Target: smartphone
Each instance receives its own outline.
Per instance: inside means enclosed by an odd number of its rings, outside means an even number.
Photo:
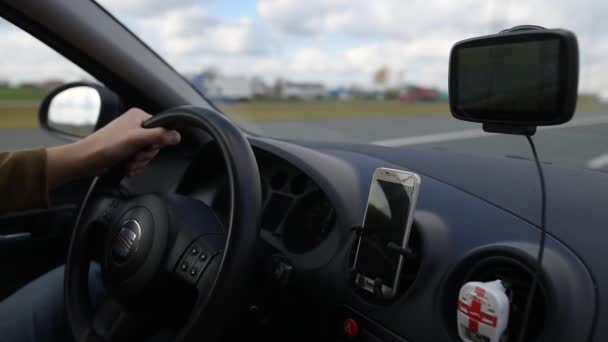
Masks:
[[[375,294],[380,290],[383,298],[393,298],[397,293],[399,278],[405,257],[387,246],[391,243],[406,249],[409,238],[421,179],[417,174],[400,170],[385,168],[379,168],[374,171],[361,232],[358,240],[354,263],[356,285],[360,288]]]

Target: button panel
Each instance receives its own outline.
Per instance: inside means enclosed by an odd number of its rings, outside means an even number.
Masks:
[[[184,261],[185,262],[182,262],[180,266],[180,270],[185,272],[186,271],[189,269],[189,263]]]
[[[212,241],[206,241],[205,237],[201,237],[190,245],[178,263],[176,273],[184,280],[192,284],[196,284],[212,259],[222,251],[220,248],[214,248],[210,242],[215,242],[215,245],[223,245],[223,241],[215,241],[218,240],[214,238],[208,239]]]

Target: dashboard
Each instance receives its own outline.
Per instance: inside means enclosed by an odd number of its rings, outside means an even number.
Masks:
[[[330,255],[331,251],[324,252],[332,247],[327,244],[333,240],[328,238],[336,224],[336,212],[325,194],[313,180],[295,167],[271,154],[257,149],[256,156],[262,183],[262,214],[261,223],[262,239],[278,251],[299,262],[299,265],[309,268],[323,263],[323,254]],[[190,165],[177,192],[199,200],[213,208],[226,225],[229,212],[229,189],[221,158],[215,146],[211,145],[201,154],[202,158]],[[220,167],[208,167],[214,165]]]
[[[283,141],[250,137],[262,179],[263,209],[261,224],[262,248],[269,258],[277,256],[292,272],[288,287],[296,290],[312,308],[297,307],[299,311],[308,310],[333,327],[341,327],[345,319],[356,319],[367,340],[406,341],[459,341],[456,328],[456,308],[459,287],[466,282],[500,279],[506,284],[511,308],[509,325],[510,339],[521,330],[523,308],[531,283],[539,236],[537,180],[532,163],[516,159],[470,156],[445,151],[388,148],[376,146]],[[598,292],[608,281],[597,240],[587,235],[598,222],[608,222],[606,211],[597,210],[597,202],[608,203],[608,191],[588,193],[579,189],[589,187],[608,189],[608,183],[603,175],[586,174],[578,184],[567,183],[575,171],[546,166],[548,193],[548,236],[540,284],[534,304],[533,318],[525,332],[526,340],[577,341],[601,341],[608,338],[608,327],[596,323],[608,303]],[[412,252],[403,269],[401,290],[393,301],[378,301],[358,291],[352,284],[351,266],[356,238],[353,229],[362,223],[372,174],[377,167],[388,167],[418,172],[422,180],[410,244]],[[213,143],[208,143],[182,163],[174,191],[200,200],[212,207],[223,220],[227,220],[229,196],[221,155]],[[483,177],[490,169],[503,183],[488,180]],[[577,222],[578,234],[573,234],[573,220]]]

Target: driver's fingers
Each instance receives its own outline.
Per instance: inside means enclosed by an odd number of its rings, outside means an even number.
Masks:
[[[159,150],[159,148],[153,149],[148,148],[141,151],[135,154],[135,155],[132,159],[133,163],[134,162],[148,161],[152,159],[158,154]]]
[[[138,174],[146,168],[144,167],[148,164],[146,163],[144,164],[139,164],[132,166],[128,166],[126,172],[128,176],[132,176]]]
[[[128,162],[126,172],[128,176],[133,176],[140,173],[154,157],[158,154],[161,147],[159,144],[153,144],[136,153]]]
[[[140,169],[129,170],[127,173],[128,176],[131,177],[136,175],[142,172],[143,170],[143,168],[138,168]]]
[[[150,145],[155,144],[162,146],[174,145],[179,143],[181,139],[180,135],[177,131],[173,130],[168,130],[164,128],[160,127],[145,129],[138,129],[134,131],[131,142],[140,148]]]
[[[127,165],[127,169],[130,170],[142,169],[151,161],[149,160],[143,160],[141,161],[133,161],[128,163]]]

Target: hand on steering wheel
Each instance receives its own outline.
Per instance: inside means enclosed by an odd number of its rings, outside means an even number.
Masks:
[[[145,128],[191,128],[203,130],[213,138],[221,150],[226,166],[231,197],[228,227],[224,227],[213,211],[202,202],[174,194],[146,194],[128,198],[109,194],[107,187],[117,187],[119,183],[108,181],[116,172],[100,177],[94,182],[81,207],[70,243],[66,268],[65,299],[68,320],[77,342],[91,341],[142,340],[147,333],[140,327],[146,319],[165,308],[154,305],[160,298],[170,301],[175,294],[172,288],[173,283],[192,290],[196,298],[174,340],[215,340],[238,305],[251,269],[259,234],[259,221],[261,209],[261,191],[258,167],[250,145],[242,131],[219,113],[199,107],[177,107],[153,117],[144,123]],[[87,279],[89,263],[94,256],[102,263],[102,275],[109,294],[100,306],[93,308],[89,301]],[[93,255],[94,246],[102,247],[98,255]]]

